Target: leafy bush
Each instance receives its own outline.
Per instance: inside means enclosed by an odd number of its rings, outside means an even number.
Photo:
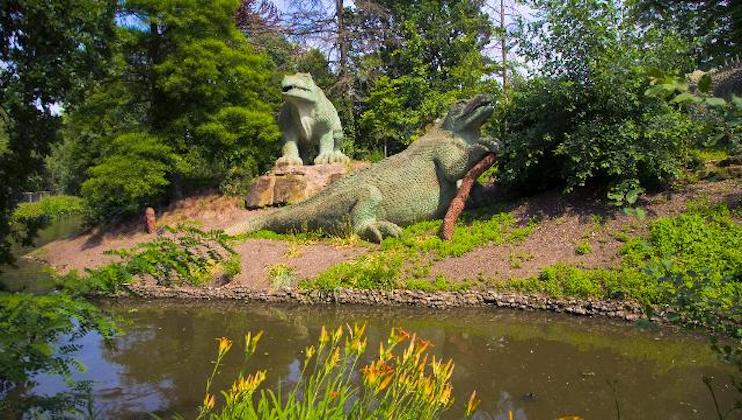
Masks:
[[[141,213],[146,206],[153,206],[159,201],[170,183],[167,177],[175,158],[170,147],[163,145],[157,137],[143,133],[131,133],[117,137],[100,163],[89,170],[90,177],[82,185],[81,192],[89,211],[91,221],[100,222]]]
[[[119,256],[123,260],[95,269],[86,269],[84,275],[73,272],[57,278],[57,282],[61,287],[80,294],[99,293],[109,294],[120,290],[136,277],[149,277],[159,285],[168,286],[187,284],[199,285],[207,282],[216,271],[221,270],[226,277],[237,275],[240,270],[240,262],[236,252],[230,246],[231,237],[218,230],[206,232],[192,226],[181,224],[174,227],[163,227],[164,233],[153,240],[136,245],[129,249],[108,251],[107,254]]]
[[[561,185],[567,193],[591,183],[606,188],[618,204],[626,204],[646,187],[666,182],[679,174],[687,158],[689,142],[698,128],[689,116],[662,101],[644,94],[649,84],[650,68],[672,69],[689,67],[688,57],[683,55],[684,45],[671,35],[653,32],[639,33],[624,18],[618,3],[581,0],[566,2],[545,0],[532,2],[539,11],[533,22],[521,23],[517,38],[518,47],[537,70],[535,77],[515,84],[510,100],[503,101],[494,118],[494,135],[502,140],[503,145],[498,162],[498,178],[506,184],[529,190]]]
[[[0,336],[0,383],[4,393],[14,388],[30,390],[35,384],[34,377],[39,374],[58,375],[71,383],[73,369],[81,370],[85,367],[73,357],[80,348],[76,341],[91,331],[98,331],[106,340],[115,334],[114,324],[93,305],[65,294],[38,296],[26,294],[0,293],[0,328],[3,332]],[[15,413],[21,419],[21,414],[34,409],[63,417],[67,414],[81,414],[70,411],[80,404],[78,392],[84,389],[84,384],[77,383],[70,391],[47,397],[27,395],[23,390],[18,397],[0,398],[0,410],[6,414]]]
[[[53,222],[69,216],[82,214],[84,209],[84,203],[81,198],[73,196],[61,195],[57,195],[44,198],[36,202],[19,204],[11,215],[10,222],[16,238],[21,240],[23,244],[30,245],[37,232],[46,227]]]
[[[357,368],[366,358],[367,339],[365,335],[365,325],[347,326],[347,334],[341,326],[329,333],[323,325],[317,343],[307,347],[298,380],[286,388],[257,390],[267,378],[267,370],[261,370],[245,375],[242,369],[230,388],[221,392],[224,399],[223,408],[216,409],[216,398],[210,388],[226,356],[233,344],[226,336],[218,339],[218,351],[211,376],[207,379],[205,395],[197,419],[263,419],[276,418],[299,419],[363,419],[367,418],[432,419],[440,418],[453,404],[451,379],[454,368],[453,360],[444,361],[428,354],[431,343],[401,329],[392,329],[388,337],[379,347],[379,354],[363,367]],[[243,366],[255,352],[263,332],[254,335],[248,334],[244,337]],[[477,405],[476,392],[472,392],[466,407],[465,418],[473,415]]]

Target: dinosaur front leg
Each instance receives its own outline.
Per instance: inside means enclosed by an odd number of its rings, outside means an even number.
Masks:
[[[378,243],[382,241],[385,236],[399,237],[402,231],[400,227],[393,223],[377,219],[379,206],[383,199],[381,191],[376,186],[365,186],[353,191],[359,196],[351,212],[351,218],[354,231],[362,238],[369,241]]]
[[[300,166],[304,164],[299,154],[298,144],[297,143],[298,139],[290,133],[283,135],[282,156],[276,162],[276,166],[283,165],[296,165]]]
[[[315,164],[338,163],[344,163],[349,161],[350,159],[342,153],[336,145],[335,135],[332,133],[326,133],[320,138],[319,147],[319,153],[314,162]]]

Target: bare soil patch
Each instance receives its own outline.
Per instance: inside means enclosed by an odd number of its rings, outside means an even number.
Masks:
[[[712,202],[724,202],[737,207],[742,199],[742,189],[738,178],[716,182],[701,182],[670,191],[647,195],[641,204],[647,212],[647,218],[641,221],[635,216],[628,216],[584,198],[566,198],[557,192],[548,192],[499,206],[498,211],[511,211],[521,224],[535,218],[539,223],[534,232],[520,244],[486,245],[459,257],[452,257],[434,262],[431,268],[431,279],[440,273],[453,281],[472,280],[480,277],[503,280],[535,275],[548,266],[559,262],[587,268],[615,266],[620,259],[621,236],[643,233],[649,219],[683,212],[690,200],[705,198]],[[235,247],[241,257],[242,271],[225,287],[267,288],[271,286],[268,271],[273,265],[284,264],[292,268],[297,279],[314,277],[335,264],[355,258],[374,249],[370,246],[335,245],[326,241],[303,243],[262,239],[250,239]],[[32,257],[42,259],[61,272],[97,267],[116,260],[104,252],[114,249],[127,248],[154,237],[144,232],[144,223],[137,220],[102,230],[92,230],[70,238],[52,242],[33,252]],[[241,199],[208,194],[177,201],[158,216],[158,225],[173,225],[181,222],[196,221],[205,229],[224,228],[234,223],[273,210],[245,210]],[[576,249],[579,244],[588,244],[590,251],[581,255]]]

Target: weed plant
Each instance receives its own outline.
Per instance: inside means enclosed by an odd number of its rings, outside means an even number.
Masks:
[[[121,261],[109,264],[100,268],[85,270],[85,274],[81,275],[74,271],[64,276],[58,276],[57,281],[63,288],[84,294],[95,292],[104,293],[113,293],[121,289],[135,278],[149,277],[159,285],[168,286],[187,284],[198,285],[207,282],[215,272],[220,271],[227,277],[236,275],[240,270],[238,254],[229,246],[233,238],[218,230],[204,231],[189,225],[181,224],[174,227],[164,227],[164,233],[150,241],[139,244],[129,249],[108,251],[108,254],[120,257]]]

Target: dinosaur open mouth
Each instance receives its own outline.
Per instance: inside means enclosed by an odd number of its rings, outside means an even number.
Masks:
[[[468,103],[463,112],[464,115],[467,115],[479,108],[490,105],[492,101],[489,97],[485,96],[479,96],[473,100]]]
[[[310,89],[305,88],[301,86],[295,85],[287,85],[282,87],[282,92],[284,93],[288,93],[289,91],[296,90],[310,91]]]

